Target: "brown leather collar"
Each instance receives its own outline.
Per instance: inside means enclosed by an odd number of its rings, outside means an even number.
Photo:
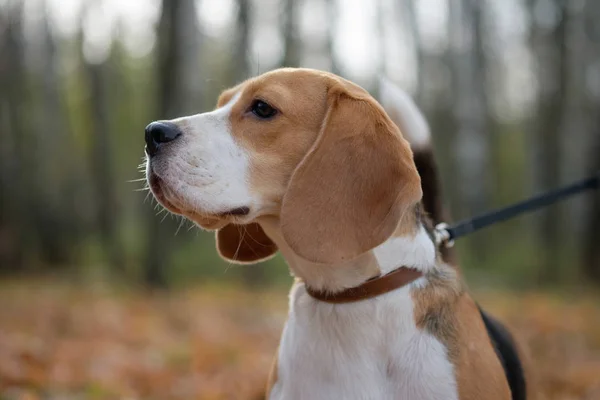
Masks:
[[[346,289],[340,292],[332,293],[314,290],[307,286],[306,289],[309,295],[318,300],[325,302],[337,304],[342,303],[347,303],[359,301],[375,297],[402,287],[414,281],[424,275],[419,271],[414,269],[410,269],[406,267],[401,267],[385,275],[373,278],[356,287]]]

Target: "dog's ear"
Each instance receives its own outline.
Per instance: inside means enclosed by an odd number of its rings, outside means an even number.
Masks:
[[[391,236],[402,218],[420,199],[422,195],[419,176],[415,167],[410,146],[382,108],[368,93],[358,86],[343,80],[332,82],[328,90],[328,109],[317,140],[293,174],[282,204],[281,225],[283,236],[291,249],[304,259],[318,263],[336,263],[352,259],[384,242]]]
[[[233,87],[225,90],[221,93],[217,101],[216,108],[223,107],[223,106],[228,103],[241,88],[241,84],[238,85]]]
[[[246,225],[229,224],[220,229],[216,233],[216,247],[221,257],[231,262],[242,264],[250,264],[265,261],[275,255],[278,249],[271,239],[265,233],[258,223],[251,223]]]

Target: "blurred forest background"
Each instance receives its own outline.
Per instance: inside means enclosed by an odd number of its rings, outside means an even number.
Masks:
[[[330,70],[357,82],[376,94],[376,76],[386,75],[413,94],[432,125],[444,180],[446,196],[456,221],[580,178],[600,169],[600,3],[592,0],[517,0],[495,1],[455,0],[338,1],[332,0],[197,1],[39,0],[0,0],[0,272],[5,275],[35,272],[110,276],[156,286],[166,286],[206,277],[264,283],[285,279],[287,272],[280,259],[256,268],[226,267],[216,256],[211,235],[200,232],[189,223],[159,212],[143,188],[137,168],[143,157],[143,129],[149,121],[211,110],[220,91],[242,80],[280,66],[301,66]],[[600,284],[600,201],[589,194],[528,217],[521,218],[460,240],[463,267],[480,277],[524,286],[586,281]]]
[[[212,235],[160,210],[146,190],[138,165],[143,161],[143,129],[149,121],[212,110],[219,92],[237,82],[280,66],[299,66],[330,70],[358,83],[377,95],[377,76],[386,75],[412,94],[431,122],[446,198],[454,222],[591,174],[600,169],[600,1],[591,0],[207,0],[0,0],[0,298],[5,306],[0,311],[0,396],[40,396],[38,389],[56,381],[59,388],[74,387],[85,398],[109,398],[116,393],[141,398],[247,398],[259,396],[285,312],[283,289],[291,280],[281,257],[253,267],[231,266],[217,258]],[[600,287],[600,197],[588,193],[537,213],[494,226],[458,242],[461,264],[472,287],[479,291],[502,290],[489,307],[512,319],[547,361],[547,392],[562,398],[598,398],[600,385],[600,322],[597,307],[582,297],[559,301],[549,294],[517,299],[512,309],[504,304],[518,290],[563,293],[563,288]],[[101,283],[114,288],[167,288],[171,291],[108,294],[87,290]],[[191,363],[193,372],[179,394],[167,390]],[[114,352],[147,368],[128,375],[131,366],[108,356]],[[224,288],[200,295],[193,289],[200,284]],[[105,360],[92,368],[84,362],[85,356]],[[527,305],[533,314],[526,320],[517,312]],[[10,392],[13,387],[34,388],[29,392]],[[274,290],[279,303],[268,302]],[[229,386],[232,374],[242,378]],[[67,359],[57,363],[55,351]],[[110,379],[127,381],[121,387]],[[245,303],[238,310],[233,299]]]

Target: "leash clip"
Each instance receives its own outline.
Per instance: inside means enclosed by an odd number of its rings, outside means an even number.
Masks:
[[[435,241],[438,246],[442,245],[447,248],[450,248],[454,246],[454,240],[451,239],[450,233],[447,228],[448,228],[448,223],[440,223],[434,227],[434,231]]]

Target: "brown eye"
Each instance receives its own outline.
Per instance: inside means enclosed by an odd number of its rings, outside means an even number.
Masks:
[[[267,119],[273,117],[278,111],[267,103],[261,100],[255,100],[250,107],[250,111],[258,117],[262,119]]]

